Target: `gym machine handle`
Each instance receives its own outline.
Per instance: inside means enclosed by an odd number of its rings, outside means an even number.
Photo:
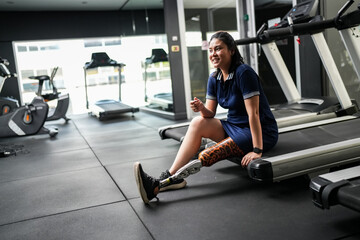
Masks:
[[[257,43],[262,42],[261,39],[262,41],[263,32],[267,29],[267,25],[265,22],[259,29],[257,32],[257,36],[256,37],[241,39],[235,41],[237,45],[245,45],[253,43]]]
[[[258,42],[259,41],[258,37],[253,37],[251,38],[247,38],[236,40],[235,41],[237,45],[245,45]]]
[[[340,18],[347,10],[354,2],[354,0],[349,0],[349,1],[345,3],[345,4],[339,11],[335,19],[336,24],[337,23],[340,23],[341,22]]]
[[[360,24],[360,11],[358,10],[341,17],[336,23],[337,18],[326,20],[321,20],[319,15],[315,21],[309,23],[305,23],[295,24],[291,26],[285,28],[277,29],[271,29],[264,31],[264,35],[266,39],[274,39],[277,37],[283,37],[295,35],[300,35],[311,34],[319,32],[326,29],[335,27],[337,29],[353,27]]]
[[[335,27],[340,30],[344,28],[354,27],[360,24],[360,3],[358,9],[343,16],[343,15],[352,4],[353,4],[354,0],[350,0],[344,4],[344,5],[339,11],[336,17],[332,19],[327,20],[323,20],[322,16],[316,16],[311,22],[307,23],[300,23],[288,26],[284,28],[272,29],[264,30],[263,25],[258,32],[257,37],[244,39],[236,40],[237,45],[244,45],[257,42],[262,43],[286,37],[297,35],[313,34],[322,31],[326,29]]]
[[[340,30],[347,28],[355,27],[360,24],[360,3],[358,9],[345,15],[338,19],[336,17],[335,24],[337,29]]]
[[[298,24],[292,26],[292,30],[295,35],[313,33],[315,33],[322,30],[335,27],[335,28],[340,29],[354,27],[360,24],[360,10],[358,9],[343,16],[334,18],[335,19],[325,20],[315,19],[316,21],[308,23]]]
[[[265,32],[263,34],[265,38],[269,40],[271,39],[275,39],[277,38],[291,36],[292,34],[292,26],[290,27],[275,29],[271,29],[264,31]]]
[[[292,26],[292,30],[293,34],[298,35],[306,34],[310,34],[320,32],[326,29],[335,27],[335,23],[333,19],[327,20],[322,20],[320,16],[318,16],[318,20],[317,18],[314,22],[300,24],[294,25]]]

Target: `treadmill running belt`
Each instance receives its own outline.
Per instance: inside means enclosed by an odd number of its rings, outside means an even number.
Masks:
[[[103,109],[103,110],[108,111],[119,111],[119,112],[123,111],[127,111],[133,107],[131,107],[125,104],[118,102],[111,102],[113,103],[97,104],[95,104]]]
[[[158,131],[162,139],[166,139],[170,138],[174,139],[180,142],[185,135],[187,131],[188,127],[188,125],[184,125],[182,126],[176,126],[172,127],[172,126],[161,128],[162,129]],[[291,116],[296,116],[305,114],[310,112],[308,112],[303,110],[287,109],[277,109],[273,112],[275,119],[279,119]]]
[[[273,157],[279,155],[324,145],[329,144],[360,137],[360,131],[354,129],[360,129],[360,119],[356,118],[356,119],[349,120],[344,122],[339,122],[321,126],[304,129],[292,132],[283,133],[279,135],[279,140],[277,144],[270,152],[264,153],[263,158]]]
[[[337,199],[340,204],[347,207],[360,212],[360,179],[350,180],[350,185],[347,185],[339,188],[337,195]]]
[[[248,166],[248,172],[250,177],[256,180],[263,181],[279,181],[288,178],[306,174],[330,168],[335,166],[339,166],[356,162],[360,160],[360,146],[359,142],[360,138],[360,119],[356,118],[350,120],[313,127],[292,132],[286,132],[279,135],[279,140],[276,146],[270,151],[265,153],[261,159],[257,159],[251,162]]]
[[[187,131],[188,127],[189,126],[184,126],[186,127],[181,127],[177,128],[169,129],[166,130],[166,138],[171,138],[178,141],[182,141],[182,139],[185,135]]]
[[[277,109],[273,111],[272,110],[273,116],[274,114],[275,119],[279,119],[285,117],[300,115],[307,113],[309,113],[309,111],[302,110],[288,109]]]

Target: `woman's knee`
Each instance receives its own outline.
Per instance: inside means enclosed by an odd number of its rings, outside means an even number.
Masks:
[[[223,128],[220,120],[215,118],[205,118],[201,116],[196,116],[191,122],[188,131],[189,132],[197,134],[205,138],[209,138],[217,142],[220,141],[225,138],[225,132]]]
[[[190,123],[190,127],[194,128],[198,128],[205,124],[206,120],[207,119],[201,116],[196,116],[196,117],[192,119]]]

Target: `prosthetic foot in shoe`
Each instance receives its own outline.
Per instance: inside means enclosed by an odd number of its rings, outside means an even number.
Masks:
[[[146,205],[147,204],[152,200],[152,199],[156,197],[157,194],[154,193],[155,189],[160,186],[159,185],[159,180],[156,179],[150,176],[144,172],[140,163],[136,162],[134,165],[134,172],[138,190],[142,199]]]
[[[180,189],[185,187],[187,183],[184,179],[178,179],[180,180],[175,180],[168,185],[162,188],[160,188],[160,192],[166,191],[169,190],[175,190]],[[161,174],[159,178],[160,181],[170,178],[171,176],[170,172],[167,170]]]
[[[192,174],[199,172],[202,165],[200,160],[196,159],[197,160],[194,160],[185,165],[176,172],[175,174],[171,176],[166,179],[160,181],[160,190],[172,184],[174,184],[174,182],[179,181],[187,177]]]

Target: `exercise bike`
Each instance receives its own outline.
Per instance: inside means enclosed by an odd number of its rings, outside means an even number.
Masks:
[[[13,108],[0,116],[0,138],[5,137],[9,137],[24,136],[36,134],[48,134],[53,138],[58,132],[57,128],[45,128],[44,125],[45,120],[46,120],[49,108],[45,102],[42,97],[36,96],[30,104],[28,104],[19,107]],[[15,74],[11,74],[9,70],[6,65],[7,61],[3,59],[0,65],[0,74],[2,82],[1,84],[3,85],[5,80],[10,78],[12,76],[16,76]]]
[[[0,116],[10,113],[10,112],[19,107],[19,104],[17,100],[13,98],[9,97],[0,97]],[[7,78],[14,77],[16,77],[16,74],[11,74],[6,66],[10,64],[9,63],[6,59],[2,59],[0,56],[0,93],[1,93],[5,82]]]
[[[48,103],[51,101],[56,101],[57,99],[57,103],[55,108],[49,108],[49,112],[46,121],[48,121],[57,120],[63,118],[67,124],[70,119],[71,118],[67,118],[66,115],[69,105],[69,94],[61,94],[56,87],[53,80],[55,76],[58,69],[58,67],[57,67],[52,70],[51,76],[46,75],[32,76],[28,77],[31,79],[34,79],[39,81],[38,90],[36,93],[37,96],[41,96],[44,100],[44,101]],[[46,81],[48,81],[49,85],[52,90],[52,92],[43,94],[42,92],[45,80]]]

